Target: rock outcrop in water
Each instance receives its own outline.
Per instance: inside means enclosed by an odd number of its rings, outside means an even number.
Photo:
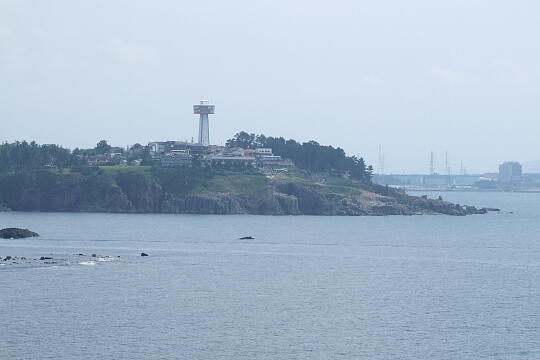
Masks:
[[[7,255],[9,256],[0,256],[0,267],[23,268],[38,267],[61,266],[84,265],[90,265],[105,264],[120,261],[120,256],[101,255],[96,257],[85,256],[84,254],[74,254],[76,255],[62,254],[57,256],[50,254],[46,256],[37,257],[15,256]]]
[[[27,229],[15,228],[5,228],[0,230],[0,238],[7,239],[16,239],[32,237],[37,237],[40,235]]]
[[[76,173],[61,174],[44,171],[0,176],[0,206],[17,211],[81,211],[104,212],[224,214],[299,215],[400,215],[433,214],[464,215],[486,213],[485,209],[457,205],[438,199],[410,196],[401,191],[378,185],[361,183],[341,178],[292,177],[288,176],[271,177],[233,173],[204,173],[200,170],[159,170],[139,170],[99,172],[88,175]]]

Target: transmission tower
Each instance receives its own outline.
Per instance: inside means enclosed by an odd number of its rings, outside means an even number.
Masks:
[[[451,175],[451,168],[449,164],[448,156],[448,152],[446,152],[445,155],[445,171],[447,176]]]
[[[379,145],[379,149],[378,164],[378,171],[380,175],[384,175],[384,171],[385,163],[384,165],[385,160],[384,155],[382,151],[381,145]]]
[[[432,175],[435,173],[435,166],[434,153],[432,150],[430,153],[429,174]]]

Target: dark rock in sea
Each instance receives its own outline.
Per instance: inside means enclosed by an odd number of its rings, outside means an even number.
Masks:
[[[27,229],[15,228],[5,228],[0,230],[0,238],[9,239],[17,239],[21,238],[36,237],[40,235]]]
[[[473,206],[465,206],[465,211],[466,215],[482,214],[486,214],[487,213],[487,209],[485,208],[481,208],[479,209]]]
[[[149,256],[149,255],[143,252],[139,255],[142,256]]]
[[[12,260],[12,257],[11,256],[7,256],[2,260],[7,261]]]
[[[498,208],[486,208],[484,209],[488,212],[499,212],[502,211]]]
[[[45,257],[43,256],[38,259],[42,261],[45,260],[51,260],[54,258],[50,257]]]
[[[238,239],[243,240],[252,240],[255,238],[251,236],[245,236]]]
[[[90,256],[94,257],[97,257],[97,254],[93,254]]]

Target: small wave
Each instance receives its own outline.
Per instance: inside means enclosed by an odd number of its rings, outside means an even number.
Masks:
[[[101,262],[105,262],[114,261],[118,260],[118,258],[110,257],[100,257],[96,259],[98,260],[97,261]]]
[[[79,263],[80,265],[84,265],[91,266],[96,265],[96,262],[94,261],[84,261]]]

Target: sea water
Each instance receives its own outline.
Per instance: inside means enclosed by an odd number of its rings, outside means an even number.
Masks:
[[[55,265],[37,261],[21,264],[0,266],[0,359],[505,359],[540,359],[540,194],[502,193],[441,193],[445,199],[469,205],[499,207],[502,212],[463,217],[437,216],[344,217],[288,216],[61,213],[0,212],[0,227],[25,227],[42,234],[39,238],[0,241],[0,256],[49,257],[66,260]],[[243,236],[253,236],[254,240],[239,240]]]

